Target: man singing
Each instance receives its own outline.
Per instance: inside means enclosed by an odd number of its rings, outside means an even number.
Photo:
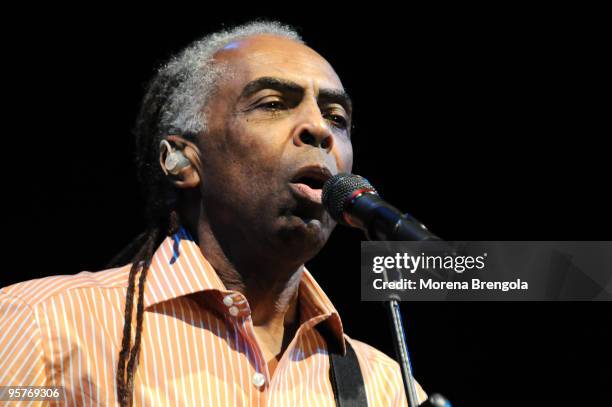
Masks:
[[[403,406],[407,404],[398,363],[376,349],[346,336],[336,309],[303,265],[322,249],[335,225],[321,205],[321,188],[326,179],[339,172],[351,172],[353,158],[351,140],[351,101],[330,63],[304,44],[294,31],[280,24],[259,22],[216,33],[197,41],[164,65],[149,85],[135,128],[139,178],[145,193],[148,229],[115,260],[119,267],[103,271],[55,276],[19,283],[0,290],[0,386],[64,386],[64,405],[178,406],[183,405],[229,406],[335,406],[328,351],[334,346],[343,355],[350,346],[357,357],[369,406]]]

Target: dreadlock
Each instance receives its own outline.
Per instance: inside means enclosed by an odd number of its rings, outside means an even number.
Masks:
[[[159,167],[158,160],[158,147],[162,129],[158,127],[159,117],[168,98],[168,91],[173,83],[161,74],[151,82],[143,103],[134,131],[136,142],[136,161],[139,181],[143,189],[146,203],[145,214],[147,225],[146,231],[140,235],[114,259],[114,263],[121,263],[122,258],[131,257],[132,264],[129,273],[125,304],[123,336],[118,360],[116,390],[120,406],[132,406],[134,375],[140,348],[144,309],[144,286],[154,251],[167,235],[172,235],[178,231],[180,226],[179,216],[176,207],[177,193]],[[139,272],[138,285],[138,295],[136,309],[136,329],[134,343],[131,347],[133,302],[136,286],[135,280]]]
[[[224,72],[223,68],[212,64],[213,55],[228,44],[245,37],[258,34],[275,34],[300,42],[300,36],[291,28],[275,22],[253,22],[225,31],[214,33],[195,42],[163,66],[149,84],[134,128],[138,177],[145,200],[146,230],[140,235],[111,261],[112,266],[124,265],[131,262],[125,304],[123,336],[118,361],[116,380],[117,397],[121,407],[132,406],[133,396],[134,374],[138,364],[144,309],[144,293],[146,278],[155,250],[165,238],[179,232],[180,222],[177,204],[179,198],[177,190],[165,175],[159,165],[159,146],[164,137],[173,134],[181,135],[189,141],[196,142],[197,136],[206,131],[206,116],[202,113],[218,79]],[[139,273],[136,312],[136,330],[133,346],[131,342],[133,301],[136,289],[136,277]]]

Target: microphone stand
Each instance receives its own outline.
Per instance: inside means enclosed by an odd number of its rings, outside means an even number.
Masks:
[[[367,240],[388,241],[442,241],[439,237],[428,231],[424,225],[409,214],[402,214],[399,210],[383,200],[367,180],[359,176],[347,174],[337,174],[326,181],[322,193],[322,200],[325,207],[334,219],[345,225],[361,229],[365,232]],[[409,357],[399,304],[399,296],[392,294],[384,302],[388,311],[391,324],[397,358],[401,368],[405,393],[410,407],[419,407],[418,398]],[[450,407],[450,403],[440,396],[434,395],[420,406]]]
[[[390,294],[388,299],[384,301],[391,324],[392,333],[396,355],[399,363],[402,375],[405,392],[408,402],[409,407],[425,407],[429,406],[434,407],[451,407],[451,404],[443,397],[438,394],[432,394],[427,401],[419,405],[415,381],[413,376],[411,363],[403,325],[403,321],[399,304],[400,298],[395,294]],[[437,240],[442,240],[432,233],[428,231],[426,227],[410,215],[405,214],[402,220],[398,221],[394,229],[394,233],[389,236],[384,236],[383,239],[390,240],[436,241]],[[382,240],[380,239],[372,239],[371,236],[376,236],[376,233],[367,232],[366,237],[370,240]],[[388,281],[386,272],[383,272],[384,279]]]
[[[384,301],[392,327],[395,351],[400,365],[405,392],[408,402],[408,407],[451,407],[451,404],[443,396],[434,393],[424,402],[419,405],[418,396],[412,370],[405,334],[403,327],[403,322],[398,299],[393,293],[388,300]]]
[[[411,366],[409,354],[402,322],[402,317],[398,300],[391,298],[388,301],[384,301],[392,327],[395,352],[399,362],[403,379],[404,387],[408,402],[409,407],[415,407],[419,406],[417,393]]]

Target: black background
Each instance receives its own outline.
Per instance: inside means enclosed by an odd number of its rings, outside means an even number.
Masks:
[[[355,103],[355,173],[365,174],[387,200],[417,217],[439,235],[450,240],[610,240],[609,155],[609,69],[599,11],[551,8],[461,8],[438,5],[426,10],[365,9],[355,18],[345,9],[324,8],[311,15],[296,11],[262,11],[241,15],[175,7],[153,15],[115,10],[39,10],[5,15],[16,27],[4,29],[4,143],[2,150],[6,209],[4,263],[0,286],[41,276],[99,269],[143,228],[142,201],[134,175],[131,129],[146,82],[166,58],[209,31],[260,17],[278,19],[297,27],[308,44],[328,59],[338,72]],[[457,406],[586,405],[609,398],[612,313],[607,303],[406,303],[402,305],[415,374],[427,392],[443,392]],[[339,310],[347,333],[392,355],[392,345],[383,307],[359,301],[359,268],[360,232],[337,229],[323,252],[308,265]]]

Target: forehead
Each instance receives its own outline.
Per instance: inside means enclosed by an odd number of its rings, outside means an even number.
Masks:
[[[342,90],[343,86],[335,71],[325,59],[315,51],[304,45],[290,39],[274,35],[256,35],[230,43],[214,55],[214,62],[228,64],[231,68],[234,79],[243,84],[260,77],[277,77],[292,81],[304,87],[325,88]]]

